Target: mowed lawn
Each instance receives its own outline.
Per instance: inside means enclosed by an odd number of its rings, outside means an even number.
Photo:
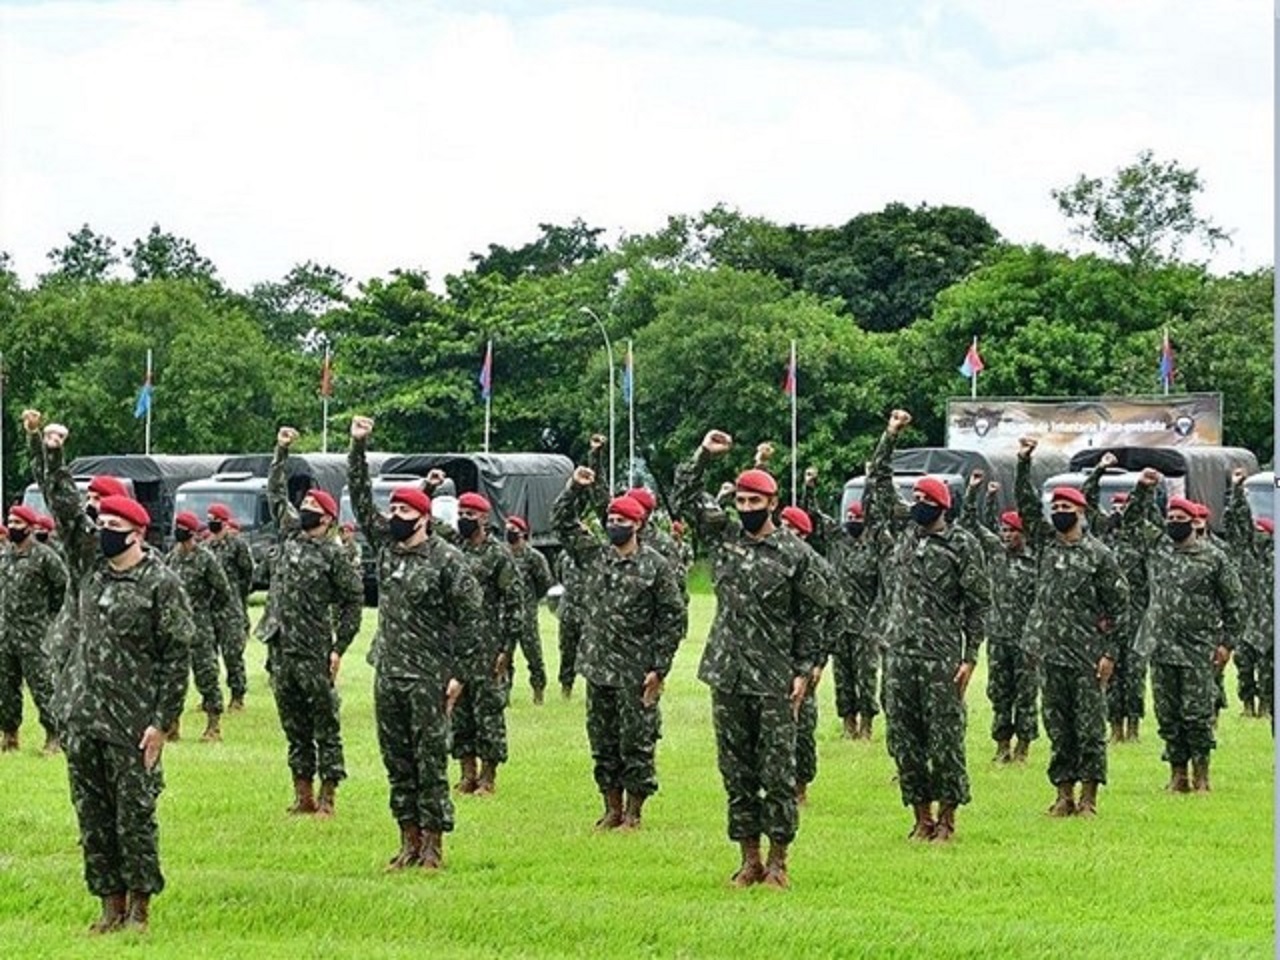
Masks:
[[[631,835],[592,832],[599,809],[585,737],[581,685],[569,703],[552,690],[545,707],[532,706],[522,660],[509,717],[512,762],[500,771],[497,797],[458,799],[457,829],[445,842],[447,869],[439,875],[383,873],[396,844],[374,732],[370,669],[363,660],[376,618],[371,610],[340,678],[349,779],[339,792],[338,815],[331,823],[285,816],[291,793],[284,744],[263,670],[263,646],[252,642],[249,710],[226,718],[224,744],[199,744],[202,715],[190,708],[183,721],[187,738],[164,753],[167,787],[160,804],[162,856],[169,887],[154,905],[151,934],[91,938],[84,932],[98,905],[84,890],[63,760],[38,757],[41,734],[28,707],[21,755],[0,755],[0,957],[152,956],[329,957],[519,956],[794,957],[1261,957],[1273,955],[1273,745],[1266,721],[1241,719],[1236,701],[1222,717],[1211,796],[1169,796],[1153,720],[1139,744],[1114,748],[1098,819],[1053,821],[1042,813],[1053,797],[1044,775],[1048,746],[1038,741],[1027,768],[993,767],[981,668],[970,691],[969,761],[975,801],[960,812],[958,839],[945,848],[907,843],[910,816],[900,803],[879,723],[872,744],[840,741],[828,679],[820,690],[819,771],[793,852],[791,892],[727,887],[738,853],[725,837],[724,798],[716,769],[708,693],[694,675],[713,610],[710,596],[694,595],[690,631],[666,690],[659,772],[663,790],[648,805],[643,830]],[[543,642],[553,680],[557,655],[555,621],[543,611]]]

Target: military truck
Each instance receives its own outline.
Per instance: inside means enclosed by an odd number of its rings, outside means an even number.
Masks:
[[[1244,485],[1244,492],[1252,513],[1254,521],[1266,518],[1275,521],[1275,510],[1276,480],[1274,471],[1267,470],[1257,473],[1247,478]]]

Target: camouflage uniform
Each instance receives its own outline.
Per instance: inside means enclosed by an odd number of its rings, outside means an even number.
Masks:
[[[984,621],[990,602],[991,586],[980,545],[972,535],[953,525],[931,535],[915,524],[900,534],[886,568],[888,606],[885,705],[889,728],[889,746],[897,767],[903,805],[918,807],[937,801],[951,808],[968,803],[971,797],[963,744],[967,711],[953,678],[962,663],[975,664],[984,633]],[[897,497],[892,488],[891,460],[897,438],[886,431],[877,443],[869,473],[877,488],[874,498],[875,523],[887,525]]]
[[[543,554],[528,542],[520,550],[510,550],[520,576],[523,614],[519,643],[527,664],[531,688],[539,692],[545,689],[547,680],[538,621],[538,605],[553,583],[549,564]],[[513,657],[508,666],[508,684],[514,679],[515,666]]]
[[[1149,575],[1150,602],[1135,643],[1140,653],[1150,655],[1154,703],[1159,733],[1165,744],[1163,759],[1176,767],[1193,761],[1206,763],[1215,744],[1213,725],[1217,695],[1213,657],[1217,645],[1231,646],[1232,638],[1240,636],[1244,620],[1244,597],[1241,582],[1222,552],[1192,535],[1183,546],[1175,545],[1165,532],[1143,515],[1153,495],[1150,485],[1138,484],[1124,513],[1123,529],[1132,540],[1145,546]]]
[[[352,440],[348,478],[352,505],[366,539],[378,555],[380,648],[375,673],[375,709],[379,747],[390,784],[390,811],[398,823],[415,825],[433,833],[451,832],[455,820],[447,778],[451,720],[445,711],[446,691],[451,678],[468,685],[483,684],[493,665],[482,658],[478,638],[481,610],[481,591],[461,552],[438,537],[428,537],[420,546],[404,547],[390,535],[388,521],[375,508],[365,453],[366,441]]]
[[[796,723],[789,697],[796,678],[807,680],[819,654],[825,605],[824,590],[810,552],[790,533],[780,529],[761,539],[751,537],[701,490],[709,454],[700,447],[695,456],[678,467],[671,497],[680,518],[694,526],[710,558],[717,601],[715,617],[697,676],[711,688],[719,767],[728,800],[728,833],[731,840],[752,842],[764,834],[775,844],[790,844],[799,826],[795,794]]]
[[[960,524],[976,536],[983,547],[992,584],[992,604],[987,617],[988,649],[988,673],[987,694],[992,706],[991,738],[1007,750],[1009,741],[1016,736],[1021,748],[1038,738],[1037,707],[1041,683],[1039,661],[1028,649],[1023,630],[1035,598],[1037,578],[1037,559],[1028,548],[1013,553],[978,515],[978,488],[970,486],[967,490]],[[992,510],[989,495],[987,513]]]
[[[559,656],[558,680],[562,688],[567,691],[572,689],[576,672],[576,662],[582,630],[582,574],[567,551],[562,551],[557,562],[559,581],[564,589],[557,608]]]
[[[202,698],[202,710],[211,715],[222,714],[223,707],[218,668],[218,649],[229,645],[226,638],[238,625],[239,611],[235,595],[221,566],[210,550],[199,543],[192,543],[189,549],[179,544],[171,550],[167,559],[168,566],[178,574],[189,599],[195,624],[195,638],[190,650],[190,664],[197,688]]]
[[[247,543],[237,535],[231,532],[210,539],[208,546],[218,560],[231,586],[236,608],[232,613],[233,625],[222,636],[219,649],[225,667],[228,686],[233,701],[242,701],[247,691],[247,680],[245,664],[245,649],[249,627],[248,602],[254,579],[254,566],[252,552]]]
[[[1224,517],[1225,531],[1234,555],[1239,558],[1239,568],[1246,601],[1245,626],[1241,644],[1235,650],[1240,699],[1248,705],[1255,696],[1257,715],[1271,714],[1274,678],[1274,537],[1254,529],[1252,514],[1241,484],[1235,484]],[[1249,667],[1241,667],[1242,660],[1252,665],[1254,676],[1249,676]]]
[[[150,552],[133,568],[117,572],[99,555],[96,532],[82,509],[81,498],[59,448],[44,451],[36,436],[31,455],[42,462],[36,471],[67,552],[69,577],[64,621],[54,667],[54,706],[64,737],[72,799],[76,809],[88,890],[104,898],[125,893],[157,894],[165,887],[159,861],[156,801],[164,786],[161,763],[146,771],[139,744],[148,726],[162,731],[178,718],[187,684],[187,649],[195,634],[189,604],[178,577]]]
[[[655,549],[641,545],[631,556],[621,556],[612,547],[598,542],[577,520],[589,503],[589,493],[572,484],[553,502],[552,521],[559,540],[581,572],[581,586],[591,605],[584,613],[582,642],[576,667],[587,682],[587,732],[594,762],[594,779],[602,795],[621,790],[635,798],[645,798],[659,790],[654,761],[656,749],[653,718],[657,704],[646,706],[643,701],[644,678],[652,671],[665,678],[687,627],[687,615],[675,570]]]
[[[800,539],[813,552],[812,561],[823,584],[824,614],[819,651],[814,664],[814,668],[825,669],[837,639],[845,634],[845,606],[834,568],[812,545]],[[796,779],[801,791],[816,779],[818,766],[816,735],[818,712],[815,683],[810,680],[797,717],[797,742]]]
[[[1099,661],[1105,657],[1115,663],[1117,652],[1113,627],[1128,609],[1128,586],[1113,554],[1098,538],[1083,532],[1078,540],[1069,541],[1059,537],[1044,515],[1042,503],[1030,477],[1030,456],[1019,455],[1016,471],[1016,496],[1024,534],[1038,556],[1038,577],[1034,602],[1023,637],[1044,666],[1043,712],[1051,749],[1047,778],[1055,785],[1082,783],[1106,784],[1106,695],[1097,675]]]
[[[67,569],[52,549],[35,541],[34,536],[28,533],[29,544],[22,549],[12,547],[0,559],[0,730],[16,734],[21,725],[23,701],[21,684],[24,678],[31,691],[41,724],[49,738],[57,736],[57,722],[51,707],[53,684],[46,646],[46,635],[63,602],[67,583]]]
[[[288,743],[288,764],[296,781],[310,781],[318,775],[325,782],[336,784],[346,777],[339,718],[340,698],[330,675],[330,654],[344,655],[360,627],[362,592],[359,575],[334,539],[311,537],[300,530],[298,512],[288,500],[285,466],[289,449],[277,446],[269,474],[267,491],[270,508],[284,539],[274,560],[266,620],[261,632],[269,650],[269,667],[281,725]]]

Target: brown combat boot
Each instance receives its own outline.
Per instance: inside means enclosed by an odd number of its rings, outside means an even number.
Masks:
[[[731,885],[738,888],[744,888],[764,881],[766,871],[760,856],[760,838],[739,841],[742,857],[742,862],[739,868],[730,879]]]
[[[229,702],[228,708],[230,712],[242,712],[245,707],[243,694],[239,696],[233,696]]]
[[[931,842],[938,843],[947,843],[951,841],[955,833],[955,816],[957,808],[955,804],[941,803],[939,810],[938,819],[931,838]]]
[[[120,929],[123,925],[127,916],[127,902],[125,893],[118,893],[101,897],[102,911],[101,916],[89,927],[88,932],[93,935],[105,934]]]
[[[1123,720],[1116,720],[1110,722],[1110,736],[1109,743],[1116,744],[1124,742],[1126,738],[1124,724]]]
[[[913,810],[915,818],[914,826],[908,836],[908,840],[928,841],[932,838],[937,825],[933,817],[932,803],[915,804]]]
[[[461,770],[461,778],[455,787],[456,791],[462,794],[475,794],[478,783],[477,764],[477,758],[473,756],[462,757],[460,762]]]
[[[626,795],[626,800],[621,827],[624,831],[638,829],[641,825],[642,811],[646,796],[629,792]]]
[[[1129,742],[1139,742],[1140,718],[1130,718],[1127,722],[1127,732],[1126,737]]]
[[[61,752],[61,743],[58,735],[50,731],[46,731],[46,739],[42,751],[42,755],[47,757],[54,756]]]
[[[789,889],[789,883],[786,864],[788,844],[775,841],[771,839],[770,844],[768,858],[762,883],[767,886],[779,889]]]
[[[407,822],[399,824],[400,829],[401,847],[397,854],[389,861],[386,870],[391,871],[400,870],[418,864],[423,840],[422,829],[415,823]]]
[[[859,734],[858,716],[852,714],[847,716],[843,717],[843,726],[842,739],[858,740]]]
[[[807,806],[808,802],[807,791],[807,783],[797,780],[795,788],[795,801],[798,806]]]
[[[862,713],[859,717],[858,732],[858,739],[869,742],[872,738],[874,716]]]
[[[605,804],[605,813],[595,822],[595,829],[604,831],[617,828],[623,825],[624,820],[623,803],[623,791],[619,789],[611,789],[603,793]]]
[[[335,814],[336,792],[337,782],[332,780],[323,780],[316,806],[316,816],[324,818],[332,818]]]
[[[425,831],[422,836],[420,864],[423,869],[432,871],[442,869],[443,865],[443,834],[435,831]]]
[[[1242,709],[1241,716],[1245,718],[1252,718],[1258,716],[1255,704],[1254,698],[1249,697],[1247,698],[1242,698]]]
[[[572,684],[561,684],[561,695],[564,700],[569,700],[572,698],[573,688]]]
[[[1011,762],[1018,764],[1026,764],[1028,760],[1030,745],[1030,741],[1019,738],[1015,744]]]
[[[488,760],[482,760],[475,791],[476,796],[492,796],[496,791],[496,773],[498,764]]]
[[[286,809],[289,814],[296,815],[307,815],[317,813],[317,808],[315,800],[313,783],[310,778],[294,778],[295,798],[294,803]]]
[[[1082,781],[1081,786],[1081,791],[1079,800],[1076,805],[1076,815],[1091,819],[1097,815],[1097,795],[1099,784],[1095,781]]]
[[[1006,738],[997,741],[997,746],[995,754],[992,759],[992,763],[1006,764],[1012,761],[1011,746],[1011,740]]]
[[[1171,778],[1168,788],[1171,792],[1184,794],[1192,792],[1188,777],[1187,763],[1180,764],[1171,764]]]
[[[540,687],[536,687],[532,689],[533,705],[540,706],[544,704],[545,696],[545,688]]]
[[[128,898],[128,911],[125,926],[140,933],[147,933],[149,925],[149,911],[150,893],[131,891]]]
[[[1209,757],[1192,758],[1192,789],[1198,793],[1205,793],[1210,792],[1209,771]]]
[[[1073,816],[1076,812],[1076,806],[1074,798],[1074,782],[1064,782],[1057,784],[1057,797],[1054,803],[1047,809],[1046,814],[1051,817],[1059,818]]]
[[[181,738],[181,724],[180,717],[175,719],[171,725],[164,731],[167,742],[178,742]]]
[[[16,752],[19,748],[19,741],[17,731],[4,731],[0,737],[0,752]]]
[[[220,714],[211,710],[207,712],[207,725],[200,738],[201,742],[222,742],[222,736],[220,726]]]

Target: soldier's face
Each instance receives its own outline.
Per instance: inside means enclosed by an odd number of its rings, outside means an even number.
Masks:
[[[740,512],[749,512],[761,510],[771,510],[776,506],[777,498],[751,491],[736,490],[735,495],[735,507]]]
[[[807,540],[807,534],[789,522],[784,520],[783,525],[797,537],[803,540]]]
[[[1023,545],[1023,540],[1021,532],[1009,526],[1002,526],[1000,535],[1005,547],[1012,551],[1018,551],[1022,549]]]
[[[1166,519],[1170,522],[1191,522],[1193,530],[1195,528],[1195,522],[1189,513],[1181,509],[1171,509],[1167,512]]]

